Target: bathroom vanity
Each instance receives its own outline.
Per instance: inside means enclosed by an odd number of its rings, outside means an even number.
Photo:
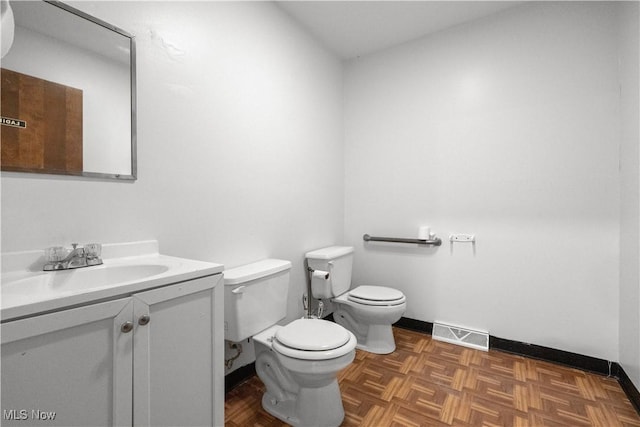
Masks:
[[[223,304],[222,265],[160,255],[156,241],[119,245],[104,245],[104,264],[75,270],[42,272],[42,251],[3,254],[1,316],[1,337],[2,425],[31,425],[98,426],[223,425],[224,383],[223,360]]]

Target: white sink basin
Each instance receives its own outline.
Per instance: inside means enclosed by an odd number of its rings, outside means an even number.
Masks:
[[[2,287],[2,298],[9,298],[13,296],[35,293],[40,295],[54,293],[65,293],[105,287],[147,278],[161,274],[169,270],[169,266],[160,264],[124,265],[106,265],[102,265],[69,270],[35,273],[27,277],[6,283]]]
[[[105,264],[62,271],[42,271],[43,260],[41,251],[32,251],[3,254],[0,307],[2,321],[58,310],[95,301],[126,297],[138,292],[210,275],[222,273],[223,265],[157,254],[157,241],[146,241],[140,243],[105,245],[103,249],[103,255],[107,252],[109,256],[103,258]]]

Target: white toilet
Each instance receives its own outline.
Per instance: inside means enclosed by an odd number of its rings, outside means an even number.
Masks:
[[[338,246],[333,246],[306,253],[306,257],[309,269],[314,270],[311,281],[312,293],[315,298],[331,299],[335,303],[334,310],[334,320],[354,334],[358,340],[357,348],[373,353],[382,354],[392,353],[396,348],[391,325],[399,320],[406,310],[406,297],[402,292],[396,289],[387,287],[362,285],[350,290],[354,247]]]
[[[340,325],[320,319],[297,319],[285,326],[275,325],[286,316],[287,299],[291,262],[282,260],[269,259],[224,271],[225,293],[225,340],[237,342],[253,337],[256,356],[256,372],[266,387],[262,400],[263,408],[272,415],[293,426],[339,426],[344,418],[344,411],[336,374],[353,362],[355,355],[356,337]]]

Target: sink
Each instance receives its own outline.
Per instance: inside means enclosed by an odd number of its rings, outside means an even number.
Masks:
[[[0,320],[4,322],[11,320],[59,310],[89,303],[127,297],[139,292],[172,284],[222,273],[223,265],[159,254],[157,241],[141,241],[128,243],[103,245],[102,253],[104,264],[68,270],[52,271],[41,271],[44,262],[42,250],[7,253],[2,253],[2,273],[0,283]]]
[[[7,297],[29,293],[47,294],[53,292],[72,292],[81,290],[99,288],[143,279],[161,274],[169,270],[169,266],[160,264],[126,265],[104,265],[61,271],[37,273],[25,278],[12,281],[3,285],[2,290],[2,296]]]

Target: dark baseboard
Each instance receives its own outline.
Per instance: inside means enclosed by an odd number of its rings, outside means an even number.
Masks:
[[[555,363],[565,365],[570,367],[604,375],[615,376],[614,367],[614,363],[606,360],[574,353],[547,347],[490,336],[489,344],[490,348],[506,352]]]
[[[618,372],[617,376],[619,383],[638,413],[640,414],[640,393],[626,373],[622,367],[616,362],[616,365]]]
[[[547,347],[496,337],[490,335],[489,347],[493,349],[559,364],[616,378],[632,404],[640,415],[640,393],[619,363]],[[433,323],[411,319],[402,317],[394,326],[425,333],[432,334],[433,328]]]
[[[225,378],[225,394],[231,390],[235,387],[252,377],[256,374],[255,365],[255,361],[249,364],[241,367],[226,375]]]
[[[431,335],[433,331],[433,323],[429,322],[421,321],[403,317],[393,325],[401,328],[424,333]]]

